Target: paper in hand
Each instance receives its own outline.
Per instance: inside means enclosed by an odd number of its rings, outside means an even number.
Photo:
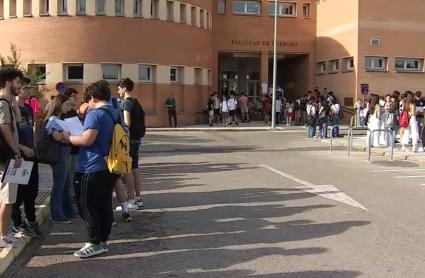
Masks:
[[[71,117],[73,118],[68,118],[64,120],[55,119],[57,120],[55,120],[58,125],[65,131],[67,131],[71,133],[71,135],[78,136],[83,134],[84,130],[83,126],[80,121],[78,117]]]
[[[33,162],[23,160],[20,168],[15,168],[15,160],[11,159],[5,172],[2,179],[2,183],[11,183],[16,184],[27,185],[29,182],[33,166]]]

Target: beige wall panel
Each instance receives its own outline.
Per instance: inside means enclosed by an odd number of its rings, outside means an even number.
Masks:
[[[63,69],[63,64],[61,63],[49,63],[47,64],[46,65],[46,83],[53,83],[62,82],[64,78]]]
[[[124,12],[126,17],[134,17],[134,0],[125,0],[124,7],[125,11]]]
[[[84,67],[84,83],[90,84],[97,81],[101,79],[101,64],[85,64]]]
[[[170,84],[170,66],[169,66],[160,65],[156,66],[156,83],[159,84]]]
[[[135,83],[138,82],[138,64],[123,64],[122,67],[122,75],[121,73],[122,78],[129,78],[135,82]]]
[[[183,84],[188,85],[193,85],[195,80],[195,76],[194,67],[184,67],[182,71],[183,73],[183,80],[181,80]]]
[[[167,20],[167,1],[165,0],[159,0],[159,10],[158,15],[159,13],[159,19],[162,20]]]
[[[58,14],[58,1],[56,0],[48,0],[49,2],[49,15],[53,16],[57,16]]]
[[[181,2],[177,1],[175,1],[173,2],[174,8],[174,22],[179,23],[180,23],[180,6]]]
[[[106,2],[105,15],[108,16],[115,16],[115,0],[105,0]]]
[[[151,5],[152,1],[150,0],[143,0],[142,7],[142,17],[148,19],[152,18],[151,17]]]
[[[68,0],[68,14],[72,16],[76,16],[77,14],[77,0]]]

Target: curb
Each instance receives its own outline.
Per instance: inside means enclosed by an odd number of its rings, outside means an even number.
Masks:
[[[291,132],[301,132],[307,129],[303,126],[295,126],[290,128],[283,126],[279,126],[273,129],[269,126],[259,127],[242,127],[244,126],[236,127],[209,127],[205,126],[203,127],[192,127],[170,128],[147,128],[147,131],[154,132],[182,132],[189,131],[218,132],[239,132],[262,131],[268,131]],[[348,127],[343,126],[339,128],[342,131],[348,130]]]
[[[19,246],[12,248],[3,248],[0,252],[0,277],[5,273],[8,268],[14,261],[24,250],[25,248],[32,239],[30,238],[22,238],[22,242]],[[50,198],[46,198],[41,205],[39,205],[36,211],[36,219],[40,226],[44,221],[49,214],[49,210]]]

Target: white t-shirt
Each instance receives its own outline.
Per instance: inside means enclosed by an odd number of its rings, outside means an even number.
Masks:
[[[293,113],[294,107],[295,106],[291,103],[287,103],[286,107],[288,112],[289,113]]]
[[[310,116],[316,116],[316,107],[313,105],[308,105],[307,108],[307,114]]]
[[[340,106],[339,104],[335,104],[331,106],[332,113],[334,114],[338,114],[340,110]]]
[[[238,101],[234,98],[230,98],[228,101],[227,106],[228,104],[228,109],[232,111],[235,110],[236,110],[237,102]]]
[[[227,101],[223,101],[220,103],[221,111],[222,112],[226,113],[229,112],[228,101],[226,100]]]
[[[281,113],[282,103],[280,99],[278,99],[275,101],[276,109],[276,113]]]

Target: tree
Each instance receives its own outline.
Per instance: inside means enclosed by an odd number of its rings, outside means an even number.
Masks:
[[[32,96],[39,98],[41,98],[46,90],[46,88],[40,86],[40,81],[45,79],[46,75],[36,68],[27,66],[24,66],[21,60],[21,51],[15,44],[11,43],[10,46],[10,54],[6,56],[0,55],[0,69],[7,68],[15,68],[21,70],[27,78],[31,80]]]

